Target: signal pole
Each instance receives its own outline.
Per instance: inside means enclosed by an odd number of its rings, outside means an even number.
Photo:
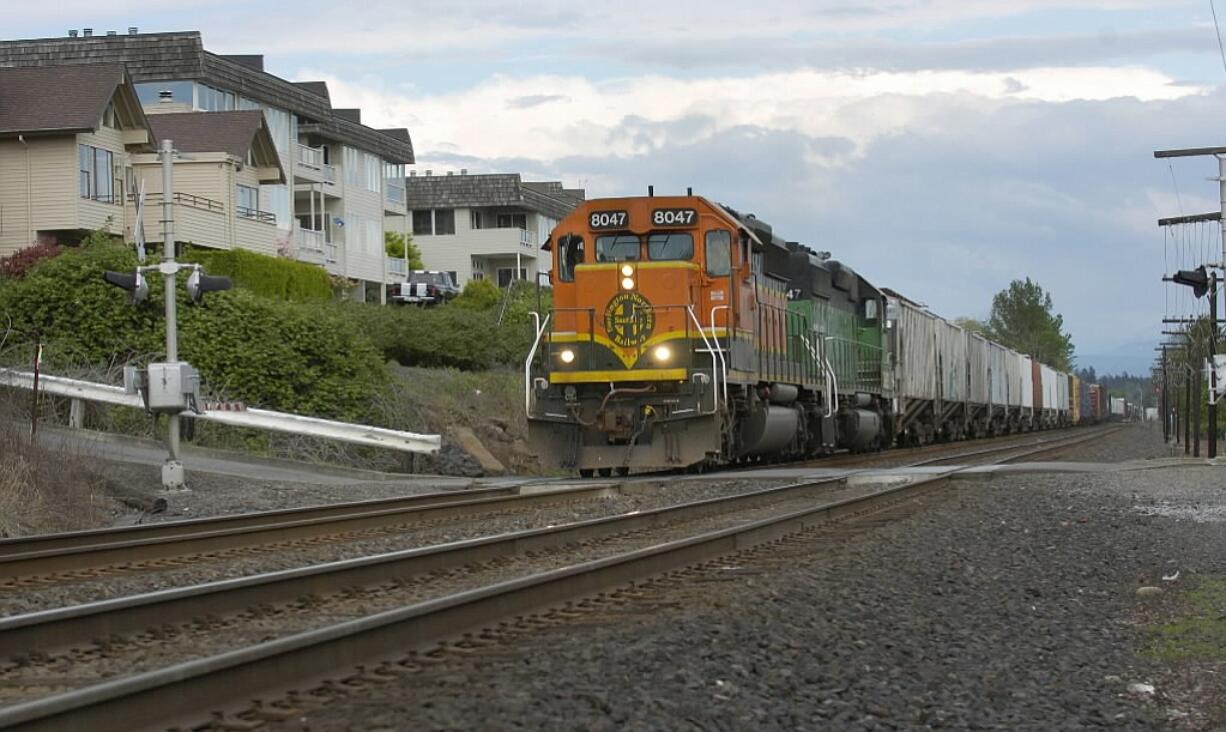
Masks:
[[[162,139],[160,153],[163,183],[163,256],[160,271],[163,276],[166,326],[166,362],[178,363],[176,277],[179,268],[175,260],[175,247],[173,205],[173,160],[174,152],[172,140]],[[168,445],[169,457],[162,470],[163,486],[169,490],[182,489],[184,485],[184,472],[180,457],[180,435],[181,421],[178,413],[169,413],[168,418]]]

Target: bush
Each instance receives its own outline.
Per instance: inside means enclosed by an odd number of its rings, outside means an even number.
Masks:
[[[34,266],[43,260],[57,256],[62,252],[62,248],[56,244],[50,243],[43,243],[24,248],[7,257],[0,258],[0,277],[4,278],[21,279]]]
[[[332,299],[332,287],[327,272],[319,266],[282,258],[269,256],[241,249],[229,250],[192,249],[184,254],[184,260],[202,264],[208,274],[228,276],[239,286],[265,297],[295,302],[324,301]]]
[[[367,416],[372,397],[387,382],[383,360],[371,341],[331,302],[295,303],[264,298],[245,290],[209,294],[205,307],[189,306],[184,287],[179,288],[180,355],[199,369],[210,391],[267,408],[334,418],[360,420]],[[48,371],[67,369],[76,364],[113,364],[148,361],[164,352],[165,330],[161,276],[149,277],[149,299],[137,307],[129,304],[122,292],[102,281],[103,270],[131,270],[136,264],[134,254],[121,247],[106,245],[73,250],[35,266],[25,278],[0,288],[0,317],[11,316],[16,332],[40,332],[47,346],[43,356]]]
[[[352,304],[347,306],[355,320],[361,323],[360,330],[371,338],[386,358],[407,366],[431,366],[455,368],[465,370],[484,370],[499,365],[521,365],[531,342],[531,328],[518,325],[500,327],[495,322],[496,314],[491,310],[479,311],[449,306],[432,308],[376,308]]]
[[[498,306],[501,301],[502,293],[494,284],[487,280],[481,279],[472,279],[464,286],[462,293],[451,302],[453,306],[471,310],[489,310]]]

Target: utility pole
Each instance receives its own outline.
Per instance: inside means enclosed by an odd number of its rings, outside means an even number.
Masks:
[[[1185,455],[1190,455],[1191,447],[1192,400],[1192,379],[1191,374],[1192,370],[1190,365],[1185,363],[1184,386],[1185,405],[1184,416],[1184,449]]]
[[[159,154],[162,166],[163,238],[163,256],[160,271],[163,276],[166,326],[166,360],[169,364],[178,362],[176,278],[179,269],[175,259],[173,172],[173,140],[163,138]],[[178,413],[168,413],[168,445],[169,457],[162,469],[162,479],[164,487],[169,490],[184,488],[184,473],[180,455],[180,435],[181,421]]]
[[[1162,346],[1162,352],[1161,363],[1162,383],[1160,397],[1160,408],[1162,415],[1163,427],[1164,445],[1169,442],[1170,434],[1170,417],[1168,409],[1167,380],[1167,368],[1166,347]]]
[[[1208,346],[1209,384],[1208,409],[1208,458],[1215,458],[1217,454],[1217,422],[1216,401],[1217,377],[1214,365],[1214,358],[1216,351],[1217,327],[1217,297],[1216,293],[1217,279],[1215,272],[1209,272],[1209,304],[1211,329]],[[1226,160],[1219,158],[1219,162],[1223,164],[1222,203],[1226,209]],[[1223,241],[1226,248],[1226,228],[1223,228]],[[1226,214],[1222,218],[1226,222]]]

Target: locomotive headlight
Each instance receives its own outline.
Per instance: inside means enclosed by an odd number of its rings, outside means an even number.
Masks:
[[[621,284],[622,289],[626,290],[630,290],[634,289],[635,285],[634,278],[627,276],[622,279]]]
[[[561,361],[565,364],[570,364],[574,362],[575,358],[575,354],[573,350],[569,349],[565,349],[560,352],[559,357]]]
[[[671,361],[672,353],[670,347],[666,345],[659,345],[654,350],[653,354],[656,361],[661,363]]]
[[[621,274],[625,277],[631,277],[634,272],[632,265],[628,264],[624,264],[621,268]]]

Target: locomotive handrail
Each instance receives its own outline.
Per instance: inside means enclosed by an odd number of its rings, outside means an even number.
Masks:
[[[685,308],[692,322],[697,328],[699,334],[707,348],[711,354],[712,364],[713,390],[713,410],[710,414],[718,414],[719,408],[719,395],[720,391],[719,376],[719,364],[716,353],[694,312],[692,305],[686,305]]]
[[[716,311],[723,309],[730,310],[730,305],[716,305],[711,308],[710,317],[710,326],[713,339],[718,349],[720,362],[721,371],[723,376],[723,394],[725,406],[728,402],[727,389],[727,365],[723,350],[719,343],[716,333],[715,316]],[[728,337],[730,348],[733,340],[731,325],[729,321],[729,327],[724,328]]]
[[[533,318],[536,333],[533,344],[525,362],[525,414],[531,416],[531,395],[533,386],[531,376],[531,366],[544,333],[552,316],[552,313],[546,316],[543,323],[539,313],[532,310],[531,314]]]
[[[827,417],[833,416],[834,412],[834,407],[837,406],[837,399],[838,385],[837,374],[827,358],[823,357],[823,360],[826,364],[832,385],[830,403],[828,407],[829,413]],[[823,346],[823,350],[825,350],[825,344],[838,338],[834,336],[826,336]]]

